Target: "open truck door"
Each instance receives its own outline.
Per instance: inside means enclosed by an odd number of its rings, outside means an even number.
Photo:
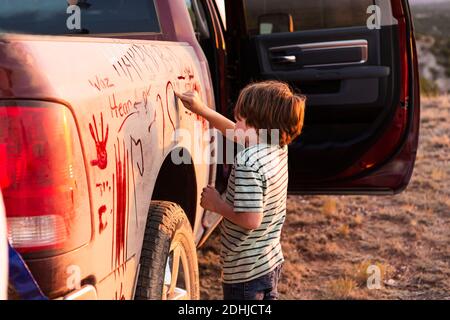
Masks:
[[[228,48],[237,49],[229,53],[230,86],[236,97],[239,90],[247,83],[255,80],[274,79],[289,82],[294,89],[302,92],[308,97],[304,130],[302,134],[289,148],[289,189],[291,193],[312,194],[391,194],[401,192],[409,183],[415,162],[419,132],[420,103],[416,54],[410,10],[407,0],[347,0],[343,1],[325,0],[240,0],[226,2]]]

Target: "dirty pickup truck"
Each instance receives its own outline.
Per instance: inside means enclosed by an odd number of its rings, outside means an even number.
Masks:
[[[343,1],[253,0],[144,0],[16,1],[0,0],[0,185],[5,201],[9,241],[23,256],[44,293],[52,299],[199,299],[199,278],[196,251],[221,220],[213,213],[203,211],[199,200],[202,188],[212,182],[222,191],[226,185],[229,164],[211,165],[206,159],[218,158],[220,138],[203,119],[191,113],[174,97],[174,90],[197,90],[206,104],[231,118],[233,104],[241,88],[253,80],[274,79],[286,81],[309,97],[304,132],[289,148],[289,192],[297,194],[395,194],[405,189],[412,175],[418,142],[420,112],[416,52],[410,11],[407,0],[376,1],[368,0]],[[173,133],[181,129],[193,133],[192,143]],[[174,161],[174,155],[186,160],[180,164]]]
[[[66,29],[66,21],[60,26],[57,19],[46,20],[47,15],[62,13],[64,19],[68,18],[65,1],[43,1],[36,7],[29,1],[19,3],[0,1],[1,28],[11,28],[19,34],[4,34],[0,39],[0,130],[1,178],[6,207],[10,242],[25,258],[41,288],[49,297],[115,299],[146,298],[199,298],[198,270],[195,244],[199,242],[204,232],[199,196],[203,187],[214,179],[214,168],[200,159],[210,145],[210,140],[198,144],[198,150],[187,141],[176,141],[173,133],[180,128],[193,132],[199,127],[201,133],[209,134],[207,123],[189,112],[175,100],[174,90],[190,90],[195,86],[202,94],[202,99],[214,108],[214,101],[207,61],[198,43],[184,1],[178,1],[94,1],[91,9],[82,9],[81,17],[90,31],[89,37],[48,36],[46,30]],[[131,34],[129,39],[91,37],[106,30],[111,33]],[[174,153],[192,158],[181,165],[175,165],[171,158]],[[145,41],[133,38],[134,28],[145,29]],[[25,35],[28,27],[42,35]],[[25,30],[14,30],[15,21]],[[17,22],[16,15],[28,23]]]

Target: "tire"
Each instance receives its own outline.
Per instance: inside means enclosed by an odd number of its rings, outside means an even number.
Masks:
[[[140,263],[140,268],[135,296],[136,300],[148,300],[183,299],[194,300],[200,298],[199,287],[199,277],[196,247],[192,230],[186,215],[181,207],[175,203],[164,201],[152,201],[149,211]],[[177,269],[174,265],[174,260],[179,261]]]

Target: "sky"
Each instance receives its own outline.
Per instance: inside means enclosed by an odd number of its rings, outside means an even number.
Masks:
[[[224,0],[217,0],[216,2],[221,15],[222,15],[223,19],[225,18],[225,4]]]

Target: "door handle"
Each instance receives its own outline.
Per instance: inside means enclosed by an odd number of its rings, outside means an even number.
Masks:
[[[272,62],[276,64],[295,64],[297,61],[297,59],[295,55],[287,55],[285,56],[276,56],[272,58]]]

